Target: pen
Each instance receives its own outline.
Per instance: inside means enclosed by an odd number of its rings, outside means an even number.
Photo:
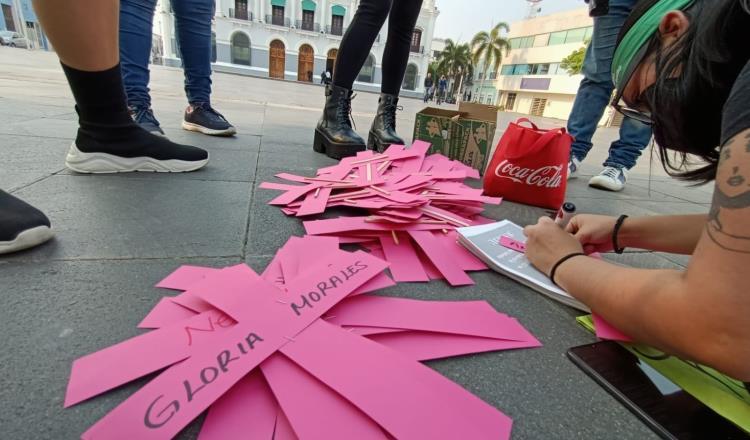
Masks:
[[[574,204],[569,202],[563,204],[558,212],[554,222],[563,229],[567,227],[567,225],[576,212],[576,208]]]

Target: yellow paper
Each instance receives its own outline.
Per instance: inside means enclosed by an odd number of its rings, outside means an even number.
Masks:
[[[619,343],[624,347],[678,386],[712,409],[750,434],[750,394],[745,388],[742,382],[731,378],[711,368],[693,362],[687,361],[668,355],[651,347],[641,344]],[[576,318],[579,323],[593,333],[595,329],[591,315]]]

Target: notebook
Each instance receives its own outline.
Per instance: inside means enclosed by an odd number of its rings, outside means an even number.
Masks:
[[[508,220],[504,220],[496,223],[465,227],[457,229],[459,242],[494,270],[515,280],[557,301],[580,310],[589,312],[589,308],[555,285],[546,275],[534,268],[523,253],[508,248],[500,244],[501,237],[506,236],[521,242],[525,242],[523,228]]]

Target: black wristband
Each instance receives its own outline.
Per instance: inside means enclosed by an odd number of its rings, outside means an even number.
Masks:
[[[553,266],[550,272],[549,279],[556,285],[558,284],[555,280],[555,274],[559,266],[566,261],[574,257],[579,256],[585,256],[586,254],[582,252],[576,252],[567,255],[559,259]]]
[[[612,237],[612,241],[614,253],[621,254],[625,251],[625,247],[620,248],[618,242],[618,237],[619,231],[622,226],[624,221],[629,216],[625,215],[621,215],[617,220],[613,230]]]

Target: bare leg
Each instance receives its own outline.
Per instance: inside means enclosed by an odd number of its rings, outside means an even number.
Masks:
[[[86,71],[102,71],[113,67],[119,63],[118,31],[119,0],[34,0],[33,5],[40,22],[63,64],[76,69]]]

